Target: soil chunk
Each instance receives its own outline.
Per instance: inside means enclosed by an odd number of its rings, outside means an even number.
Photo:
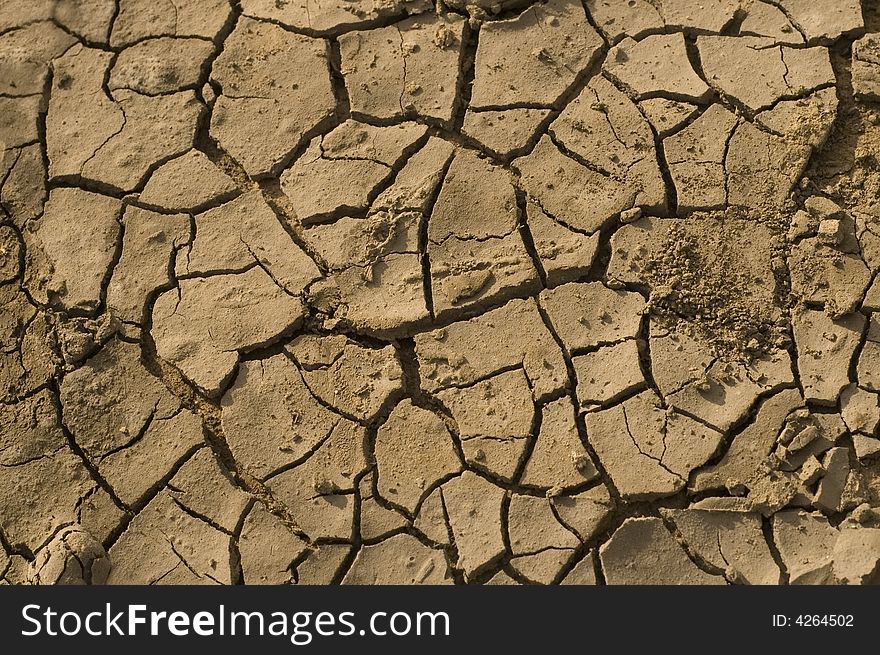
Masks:
[[[532,394],[527,377],[521,368],[494,376],[463,388],[454,387],[438,392],[437,396],[449,410],[456,424],[463,454],[468,464],[476,468],[484,470],[507,481],[512,481],[525,452],[535,419],[535,408],[532,402]]]
[[[361,32],[352,32],[340,37],[342,72],[346,79],[353,112],[380,119],[387,119],[414,114],[448,122],[453,118],[459,81],[460,60],[465,20],[456,14],[434,15],[416,16],[387,27]]]
[[[659,518],[632,518],[626,520],[607,543],[600,550],[600,560],[608,584],[724,584],[723,577],[710,575],[697,567],[688,557],[684,550],[673,538]]]
[[[471,579],[505,553],[505,549],[502,528],[502,502],[505,494],[503,490],[470,471],[466,471],[461,475],[446,483],[441,488],[444,504],[448,509],[449,521],[458,551],[457,568],[461,569],[466,578]]]
[[[684,38],[681,34],[647,36],[638,42],[628,37],[610,50],[603,65],[604,72],[630,92],[635,99],[642,100],[654,97],[665,97],[677,100],[703,101],[710,95],[710,89],[691,67],[687,54]]]
[[[261,176],[275,169],[298,147],[305,135],[317,127],[330,116],[334,106],[325,42],[289,32],[275,25],[244,18],[239,21],[219,57],[213,62],[211,79],[225,91],[216,101],[211,119],[210,134],[250,175]]]
[[[600,51],[602,40],[588,22],[582,4],[573,0],[551,0],[545,4],[534,5],[515,18],[486,23],[482,28],[474,66],[475,74],[470,103],[473,107],[484,109],[523,103],[552,107],[576,77],[592,65]]]
[[[376,438],[377,486],[378,493],[387,501],[414,513],[425,493],[446,477],[458,472],[462,468],[452,437],[441,418],[429,411],[417,407],[405,400],[396,407],[384,425],[380,428]]]
[[[448,575],[446,562],[442,552],[425,546],[412,536],[401,534],[394,536],[375,545],[364,546],[355,558],[351,568],[344,578],[343,583],[360,585],[371,584],[450,584],[451,580]]]
[[[489,375],[511,367],[521,367],[530,382],[535,400],[541,400],[567,387],[564,361],[561,352],[543,322],[534,301],[515,300],[502,307],[466,322],[454,323],[449,327],[416,336],[416,353],[419,359],[423,384],[428,390],[435,391],[452,386],[460,386],[475,382]],[[490,354],[484,347],[485,342],[494,344],[495,350]]]
[[[178,368],[197,385],[211,395],[216,395],[231,377],[239,358],[239,352],[264,345],[296,328],[303,316],[303,306],[300,300],[289,295],[261,268],[257,266],[241,273],[223,274],[182,280],[179,289],[166,292],[159,296],[153,310],[154,339],[159,356]],[[250,308],[258,306],[261,311],[256,315]]]

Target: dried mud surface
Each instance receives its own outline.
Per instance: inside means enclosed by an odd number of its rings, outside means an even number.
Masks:
[[[473,0],[0,0],[0,581],[11,584],[631,584],[868,584],[880,581],[880,9],[874,0]]]

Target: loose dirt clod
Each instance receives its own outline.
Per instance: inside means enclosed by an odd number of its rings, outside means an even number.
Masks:
[[[29,567],[28,582],[34,585],[65,585],[104,584],[108,575],[110,564],[107,554],[102,546],[88,533],[78,528],[70,526],[59,531],[48,544],[41,549]]]

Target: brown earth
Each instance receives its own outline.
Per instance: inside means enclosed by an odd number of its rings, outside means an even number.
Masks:
[[[867,584],[880,582],[880,78],[880,3],[854,0],[474,0],[0,0],[0,581],[11,584],[485,584]]]

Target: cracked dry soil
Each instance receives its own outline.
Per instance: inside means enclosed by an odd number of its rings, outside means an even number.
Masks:
[[[0,579],[9,584],[125,583],[866,584],[880,581],[880,137],[880,8],[875,0],[438,0],[0,0]]]

